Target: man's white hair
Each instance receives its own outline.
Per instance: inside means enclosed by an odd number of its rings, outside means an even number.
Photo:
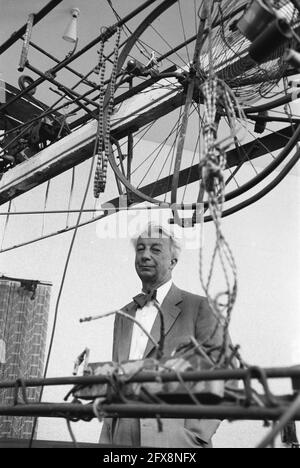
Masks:
[[[138,239],[146,236],[149,238],[156,238],[169,239],[171,252],[173,258],[178,259],[181,251],[181,244],[178,238],[176,238],[173,232],[169,229],[161,225],[153,223],[154,222],[149,222],[141,231],[132,238],[132,242],[136,250]]]

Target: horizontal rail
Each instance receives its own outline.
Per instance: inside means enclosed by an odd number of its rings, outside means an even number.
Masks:
[[[166,418],[183,418],[196,419],[200,418],[211,419],[248,420],[264,420],[277,421],[288,410],[289,405],[284,405],[274,408],[250,407],[246,408],[231,404],[225,405],[206,406],[202,405],[179,405],[177,404],[173,406],[165,404],[129,404],[102,404],[101,411],[105,416],[112,417],[153,418],[159,417]],[[13,406],[0,406],[0,415],[4,416],[30,416],[43,417],[91,419],[96,417],[91,404],[85,405],[70,403],[63,403],[61,404],[51,403],[35,404],[20,404]],[[295,415],[294,420],[300,420],[300,409]]]
[[[259,378],[259,373],[255,374],[250,367],[249,369],[239,369],[233,370],[229,369],[209,371],[191,371],[180,373],[180,379],[191,382],[198,381],[240,380],[244,380],[250,376],[254,379]],[[30,379],[26,379],[22,380],[22,384],[27,387],[49,386],[70,385],[88,385],[106,383],[110,382],[109,377],[104,375],[98,375],[96,376],[80,376],[62,377]],[[147,372],[142,372],[130,379],[131,383],[154,382],[158,377],[163,382],[179,381],[178,373],[169,371],[167,372]],[[300,366],[295,367],[281,368],[260,369],[264,372],[266,378],[275,379],[289,378],[294,379],[300,379]],[[2,381],[0,384],[0,389],[17,387],[18,382],[14,381]],[[124,376],[126,379],[128,376]]]

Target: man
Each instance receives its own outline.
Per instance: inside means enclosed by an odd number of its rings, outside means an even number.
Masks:
[[[134,317],[153,338],[158,343],[160,336],[161,320],[157,308],[154,304],[155,299],[158,303],[163,315],[164,327],[164,356],[169,358],[182,344],[190,342],[191,335],[200,343],[205,342],[205,347],[208,352],[210,348],[219,348],[222,342],[222,334],[216,325],[216,320],[209,307],[207,299],[179,289],[172,283],[172,272],[178,261],[180,247],[174,236],[161,227],[150,224],[134,241],[136,255],[135,262],[136,271],[142,283],[142,291],[146,294],[150,293],[150,301],[144,305],[139,304],[138,296],[129,304],[121,310]],[[191,447],[202,448],[211,447],[211,440],[221,421],[216,420],[162,419],[163,431],[159,433],[156,419],[113,419],[107,418],[104,422],[101,435],[100,442],[104,444],[138,447],[173,447],[180,448]],[[115,319],[113,343],[113,361],[118,362],[143,359],[155,357],[157,350],[152,342],[137,324],[118,314]],[[152,298],[152,291],[156,291],[156,299]]]

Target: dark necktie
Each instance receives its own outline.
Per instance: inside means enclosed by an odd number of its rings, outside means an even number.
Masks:
[[[158,290],[153,290],[146,294],[142,293],[139,294],[133,298],[134,301],[138,307],[138,308],[142,308],[148,303],[156,299],[157,291]]]

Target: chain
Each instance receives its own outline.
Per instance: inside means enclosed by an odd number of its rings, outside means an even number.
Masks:
[[[104,125],[104,102],[105,92],[104,83],[105,75],[106,63],[104,59],[104,40],[100,40],[100,48],[98,52],[99,56],[98,66],[95,68],[95,72],[100,75],[99,78],[100,93],[99,96],[99,107],[98,122],[96,140],[97,138],[97,151],[96,156],[97,158],[95,175],[94,182],[94,194],[95,198],[98,198],[101,190],[102,180],[103,156],[103,147]]]
[[[99,62],[95,70],[96,73],[100,73],[100,85],[99,108],[99,113],[97,133],[97,140],[98,142],[96,155],[97,159],[94,183],[94,197],[98,199],[101,192],[102,194],[105,190],[107,178],[108,158],[110,150],[110,141],[111,117],[113,112],[114,98],[118,67],[119,46],[121,34],[121,29],[118,27],[116,42],[114,50],[114,58],[109,91],[110,91],[106,114],[104,111],[105,91],[104,87],[105,71],[106,67],[104,57],[104,41],[100,41]],[[106,121],[104,124],[104,117]]]

